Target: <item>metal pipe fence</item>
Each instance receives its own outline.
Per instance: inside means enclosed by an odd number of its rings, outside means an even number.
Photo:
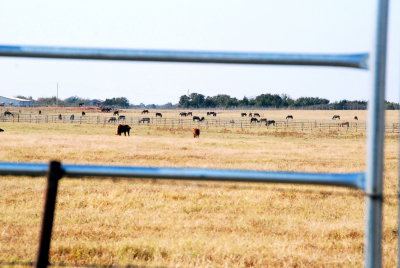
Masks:
[[[89,115],[81,116],[75,116],[73,120],[70,119],[70,115],[62,115],[60,120],[59,115],[43,115],[21,114],[15,114],[14,117],[0,115],[0,122],[25,123],[33,123],[37,124],[44,123],[67,124],[76,124],[109,125],[128,124],[136,127],[145,126],[175,128],[191,128],[195,127],[204,128],[212,127],[221,128],[241,129],[242,128],[284,131],[356,131],[365,132],[367,129],[367,123],[354,121],[330,121],[326,120],[322,121],[318,120],[275,120],[274,124],[267,125],[266,121],[260,122],[250,122],[250,119],[235,119],[217,118],[219,119],[208,118],[203,121],[194,121],[190,118],[171,118],[147,117],[150,121],[142,122],[143,117],[137,116],[126,116],[124,120],[114,120],[110,121],[110,116],[93,116]],[[400,123],[386,123],[384,127],[386,133],[400,133]]]
[[[86,177],[111,177],[144,179],[166,179],[185,180],[208,181],[240,182],[253,183],[276,183],[299,184],[334,186],[364,190],[365,186],[365,173],[336,173],[336,174],[288,172],[271,172],[265,171],[243,170],[198,169],[184,168],[164,168],[142,167],[106,166],[76,165],[63,165],[59,162],[52,161],[49,165],[43,164],[21,163],[0,163],[0,175],[7,176],[30,176],[34,177],[47,175],[47,185],[44,208],[42,219],[39,248],[37,254],[37,258],[35,263],[36,267],[46,267],[49,263],[49,256],[53,224],[56,204],[59,180],[64,177],[79,178]]]

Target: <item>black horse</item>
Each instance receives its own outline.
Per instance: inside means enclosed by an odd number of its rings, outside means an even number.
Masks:
[[[291,115],[287,115],[286,120],[291,119],[293,119],[293,116]]]
[[[10,111],[5,111],[4,114],[4,116],[10,116],[14,117],[13,113],[9,112]]]
[[[110,117],[108,120],[109,123],[114,122],[118,121],[117,120],[117,118],[115,117]]]
[[[194,116],[193,117],[193,121],[203,121],[205,118],[204,117]]]
[[[143,118],[137,122],[142,123],[146,123],[144,122],[150,123],[150,118]]]
[[[275,120],[267,120],[266,125],[267,126],[271,125],[275,126],[276,123]]]
[[[339,119],[340,121],[340,115],[334,115],[332,118],[332,120]]]

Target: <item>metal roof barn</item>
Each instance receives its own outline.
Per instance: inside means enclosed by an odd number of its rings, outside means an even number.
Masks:
[[[10,97],[0,96],[0,103],[4,103],[4,106],[8,106],[23,107],[32,107],[33,105],[33,101],[31,100],[22,99],[13,97]]]

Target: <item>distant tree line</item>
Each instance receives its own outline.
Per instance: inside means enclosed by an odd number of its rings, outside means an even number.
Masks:
[[[180,97],[178,105],[183,108],[227,108],[250,107],[269,107],[280,108],[295,107],[315,105],[325,104],[329,104],[329,100],[321,98],[315,97],[301,97],[297,99],[291,99],[288,95],[284,94],[280,95],[276,94],[263,94],[259,95],[254,98],[249,98],[245,97],[241,100],[230,96],[225,94],[221,94],[214,96],[206,96],[197,93],[193,93],[189,95],[183,95]]]
[[[332,103],[327,99],[316,97],[302,97],[295,99],[290,98],[288,95],[284,94],[279,95],[277,94],[270,94],[268,93],[259,95],[253,98],[249,98],[245,97],[241,100],[225,94],[221,94],[214,96],[207,96],[197,93],[192,93],[189,95],[182,95],[179,100],[178,107],[185,108],[237,108],[244,107],[275,108],[285,108],[312,107],[318,109],[367,109],[367,102],[355,100],[356,101],[345,100],[337,101]],[[400,104],[386,101],[387,109],[400,109]]]
[[[152,104],[145,104],[141,103],[137,105],[130,104],[126,97],[116,97],[108,99],[101,103],[101,106],[127,108],[147,108],[154,109],[159,108],[163,109],[186,108],[274,108],[297,108],[320,109],[348,110],[352,109],[357,110],[367,109],[367,102],[355,100],[342,100],[331,103],[328,99],[316,97],[302,97],[294,99],[285,94],[272,94],[268,93],[259,95],[251,98],[245,97],[238,99],[225,94],[220,94],[213,96],[207,96],[197,93],[192,93],[189,95],[181,95],[177,104],[167,103],[162,105]],[[72,96],[62,100],[55,97],[45,98],[39,98],[33,102],[35,106],[53,106],[57,104],[60,106],[77,106],[82,103],[86,106],[90,104],[90,100],[76,96]],[[386,108],[390,110],[400,110],[400,103],[391,102],[386,102]],[[32,97],[16,96],[23,99],[33,100]]]
[[[54,105],[63,106],[78,106],[82,104],[87,107],[91,103],[90,99],[87,99],[76,96],[72,96],[65,99],[58,99],[54,96],[52,97],[43,97],[39,98],[36,100],[34,100],[34,105],[37,106],[56,106]],[[126,97],[116,97],[109,99],[107,99],[100,104],[103,106],[116,107],[127,108],[131,107],[131,105]],[[16,96],[19,98],[33,100],[32,97]]]

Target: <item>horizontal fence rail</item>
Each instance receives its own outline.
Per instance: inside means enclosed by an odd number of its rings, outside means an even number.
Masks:
[[[368,69],[367,61],[369,53],[351,54],[300,54],[278,53],[233,52],[207,51],[160,50],[128,49],[85,48],[77,47],[26,46],[14,45],[0,45],[0,56],[23,57],[55,58],[74,59],[118,60],[141,61],[176,62],[211,63],[253,64],[286,65],[336,66]]]
[[[246,182],[271,183],[310,184],[346,187],[363,190],[365,183],[365,173],[310,173],[288,172],[273,172],[263,171],[241,170],[206,169],[184,168],[142,167],[112,166],[84,165],[62,165],[63,176],[70,177],[106,177],[139,178],[171,179],[184,180],[217,181]],[[48,171],[48,164],[20,163],[12,163],[2,162],[0,165],[0,175],[25,176],[45,176]]]

